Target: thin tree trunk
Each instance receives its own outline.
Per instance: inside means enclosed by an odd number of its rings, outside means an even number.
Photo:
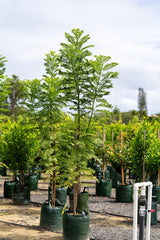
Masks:
[[[55,167],[56,165],[54,161],[53,165],[54,169],[52,175],[52,199],[51,203],[52,207],[55,207],[56,193],[56,172]],[[52,142],[51,146],[54,150],[55,147],[55,141],[53,141],[53,144]],[[54,157],[55,153],[55,149],[53,152],[52,156],[53,155]]]
[[[122,157],[121,159],[121,173],[122,185],[125,185],[124,180],[124,175],[123,162]],[[120,131],[121,147],[121,154],[122,152],[123,140],[122,131]]]
[[[157,184],[159,187],[160,183],[160,170],[159,168],[158,173]]]
[[[12,176],[13,182],[15,182],[15,171],[13,171],[13,175]]]
[[[145,182],[145,155],[144,153],[143,160],[142,173],[142,182]],[[144,144],[146,140],[146,132],[144,129]]]
[[[105,130],[103,127],[103,154],[102,158],[103,166],[103,180],[105,180],[105,167],[106,169],[105,162],[105,154],[104,150],[105,146],[105,138],[106,138],[105,134]]]
[[[157,185],[159,186],[160,184],[160,169],[158,169]],[[157,132],[158,140],[160,137],[160,132],[158,127]]]
[[[76,179],[76,183],[74,183],[73,194],[73,214],[76,215],[77,202],[78,196],[78,187],[79,175],[77,175],[75,181]],[[76,155],[76,159],[77,157],[77,147],[76,140],[77,142],[77,137],[80,137],[78,136],[77,135],[77,131],[75,130],[74,138],[75,144],[74,144]],[[78,172],[78,168],[80,167],[76,166],[75,172]],[[78,132],[79,134],[79,131]]]
[[[53,169],[52,180],[52,199],[51,203],[52,207],[55,207],[56,193],[56,178],[55,180],[56,175],[56,171],[54,170]],[[55,168],[55,163],[53,165]]]

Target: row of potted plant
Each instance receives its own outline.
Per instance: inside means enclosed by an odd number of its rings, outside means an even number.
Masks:
[[[105,98],[113,85],[111,80],[118,77],[118,72],[114,72],[110,70],[118,64],[110,61],[112,58],[101,55],[93,57],[90,48],[94,46],[88,43],[90,36],[85,34],[81,29],[73,29],[71,34],[65,33],[66,43],[61,43],[61,47],[58,54],[52,51],[49,52],[44,59],[45,63],[46,73],[41,80],[36,79],[24,81],[24,101],[20,101],[24,119],[22,120],[12,119],[16,122],[10,123],[10,127],[7,131],[8,124],[5,124],[6,130],[2,132],[1,136],[2,140],[1,153],[3,161],[14,171],[19,170],[21,186],[24,186],[24,173],[27,169],[33,156],[40,156],[43,164],[45,165],[47,173],[51,176],[51,190],[52,194],[51,203],[48,201],[48,209],[57,209],[56,203],[56,188],[61,186],[66,187],[73,186],[73,208],[71,212],[64,213],[63,236],[64,239],[88,239],[89,231],[89,216],[88,212],[77,210],[78,196],[81,191],[80,179],[82,174],[92,175],[92,170],[87,167],[87,161],[95,156],[94,149],[94,138],[96,127],[92,125],[92,120],[95,110],[104,107],[110,107]],[[70,117],[62,112],[63,106],[69,109]],[[81,233],[78,229],[85,221],[86,219],[86,226]],[[11,142],[5,139],[11,137],[11,141],[15,142],[15,148],[9,143]],[[20,140],[22,136],[22,142],[18,145],[16,141]],[[32,126],[32,133],[27,129]],[[5,149],[8,144],[8,153]],[[8,158],[4,159],[5,153]]]

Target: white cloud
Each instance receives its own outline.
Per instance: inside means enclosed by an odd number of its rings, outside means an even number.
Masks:
[[[160,62],[160,43],[159,45],[160,33],[159,29],[160,23],[160,17],[159,13],[160,7],[160,2],[156,0],[111,0],[66,0],[22,0],[0,0],[0,7],[1,11],[0,20],[0,30],[1,34],[0,43],[0,53],[8,58],[7,69],[7,74],[16,74],[22,78],[30,78],[41,77],[44,70],[43,63],[43,59],[46,53],[51,50],[58,50],[60,42],[65,41],[64,32],[70,32],[72,28],[78,27],[82,29],[91,36],[91,42],[96,46],[93,50],[94,54],[99,54],[110,55],[113,61],[118,62],[119,79],[114,81],[114,87],[111,91],[110,101],[118,106],[122,111],[129,110],[129,108],[136,108],[137,104],[137,91],[140,86],[147,92],[148,100],[148,108],[150,113],[160,112],[158,105],[159,97],[158,98],[160,70],[159,64]]]

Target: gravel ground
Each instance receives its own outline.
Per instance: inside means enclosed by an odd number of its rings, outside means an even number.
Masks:
[[[115,189],[112,189],[112,198],[94,196],[95,192],[95,188],[90,188],[89,191],[90,196],[89,197],[90,219],[90,239],[95,240],[112,240],[110,239],[118,240],[129,240],[133,239],[133,226],[132,228],[133,220],[133,203],[119,203],[115,202]],[[31,192],[31,201],[34,202],[43,203],[47,199],[48,195],[47,191],[48,183],[45,183],[41,180],[38,185],[40,190],[34,191]],[[151,240],[160,240],[160,204],[157,204],[157,219],[158,221],[156,225],[151,225]],[[2,197],[4,193],[0,192],[0,196]],[[67,205],[68,203],[68,199],[67,197]],[[94,213],[96,211],[99,213]]]

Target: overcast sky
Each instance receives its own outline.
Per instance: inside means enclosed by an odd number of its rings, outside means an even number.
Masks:
[[[114,70],[119,71],[119,79],[113,80],[114,86],[107,100],[114,106],[117,106],[122,111],[137,110],[138,94],[139,87],[143,88],[147,95],[147,99],[148,115],[160,113],[160,31],[160,0],[0,0],[0,55],[5,56],[8,61],[6,65],[6,74],[10,76],[14,74],[18,75],[20,79],[28,79],[41,78],[45,71],[43,58],[50,50],[57,51],[60,47],[60,43],[65,41],[64,32],[70,33],[73,28],[79,28],[84,30],[85,34],[89,34],[91,38],[90,42],[95,46],[92,52],[97,55],[101,54],[112,57],[112,61],[119,63],[118,67]]]

